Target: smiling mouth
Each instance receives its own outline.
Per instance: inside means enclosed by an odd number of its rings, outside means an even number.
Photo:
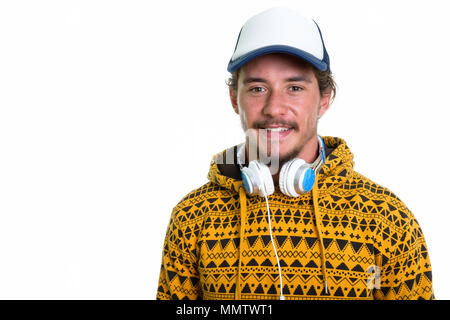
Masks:
[[[294,129],[293,127],[282,125],[284,126],[277,126],[274,125],[270,126],[262,126],[257,129],[262,130],[262,134],[266,136],[268,140],[273,139],[283,139],[287,137]]]
[[[287,131],[293,129],[289,127],[278,127],[272,128],[268,127],[270,128],[261,128],[261,129],[272,132],[282,132]]]

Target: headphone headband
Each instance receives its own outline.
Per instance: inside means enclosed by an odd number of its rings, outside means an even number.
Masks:
[[[311,168],[313,169],[315,174],[317,175],[317,173],[321,168],[325,161],[326,155],[325,156],[325,151],[323,139],[319,136],[316,137],[318,137],[319,145],[319,155],[317,159],[311,164]]]

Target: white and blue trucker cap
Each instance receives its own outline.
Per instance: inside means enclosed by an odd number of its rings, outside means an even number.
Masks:
[[[255,15],[246,22],[241,29],[236,45],[235,50],[229,62],[227,70],[232,73],[237,70],[246,63],[255,58],[270,53],[287,53],[298,57],[308,62],[321,71],[329,70],[330,66],[328,54],[325,47],[320,29],[314,20],[306,17],[294,10],[285,8],[273,8]]]

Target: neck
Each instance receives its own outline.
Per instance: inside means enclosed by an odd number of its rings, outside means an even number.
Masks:
[[[298,158],[305,160],[308,163],[312,163],[316,160],[319,155],[319,144],[317,135],[315,135],[303,145],[301,149],[295,157]]]

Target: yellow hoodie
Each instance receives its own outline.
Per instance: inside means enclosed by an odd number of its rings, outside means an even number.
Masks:
[[[272,231],[280,262],[284,297],[289,299],[434,299],[430,259],[422,231],[417,221],[405,205],[389,190],[376,184],[353,170],[353,156],[345,142],[341,138],[323,137],[326,148],[326,160],[318,174],[313,191],[296,198],[291,198],[281,193],[278,186],[269,198]],[[218,165],[213,159],[208,176],[209,182],[185,196],[173,210],[164,244],[157,299],[278,299],[280,295],[279,272],[269,233],[269,226],[265,199],[258,196],[248,197],[243,189],[237,166]]]

